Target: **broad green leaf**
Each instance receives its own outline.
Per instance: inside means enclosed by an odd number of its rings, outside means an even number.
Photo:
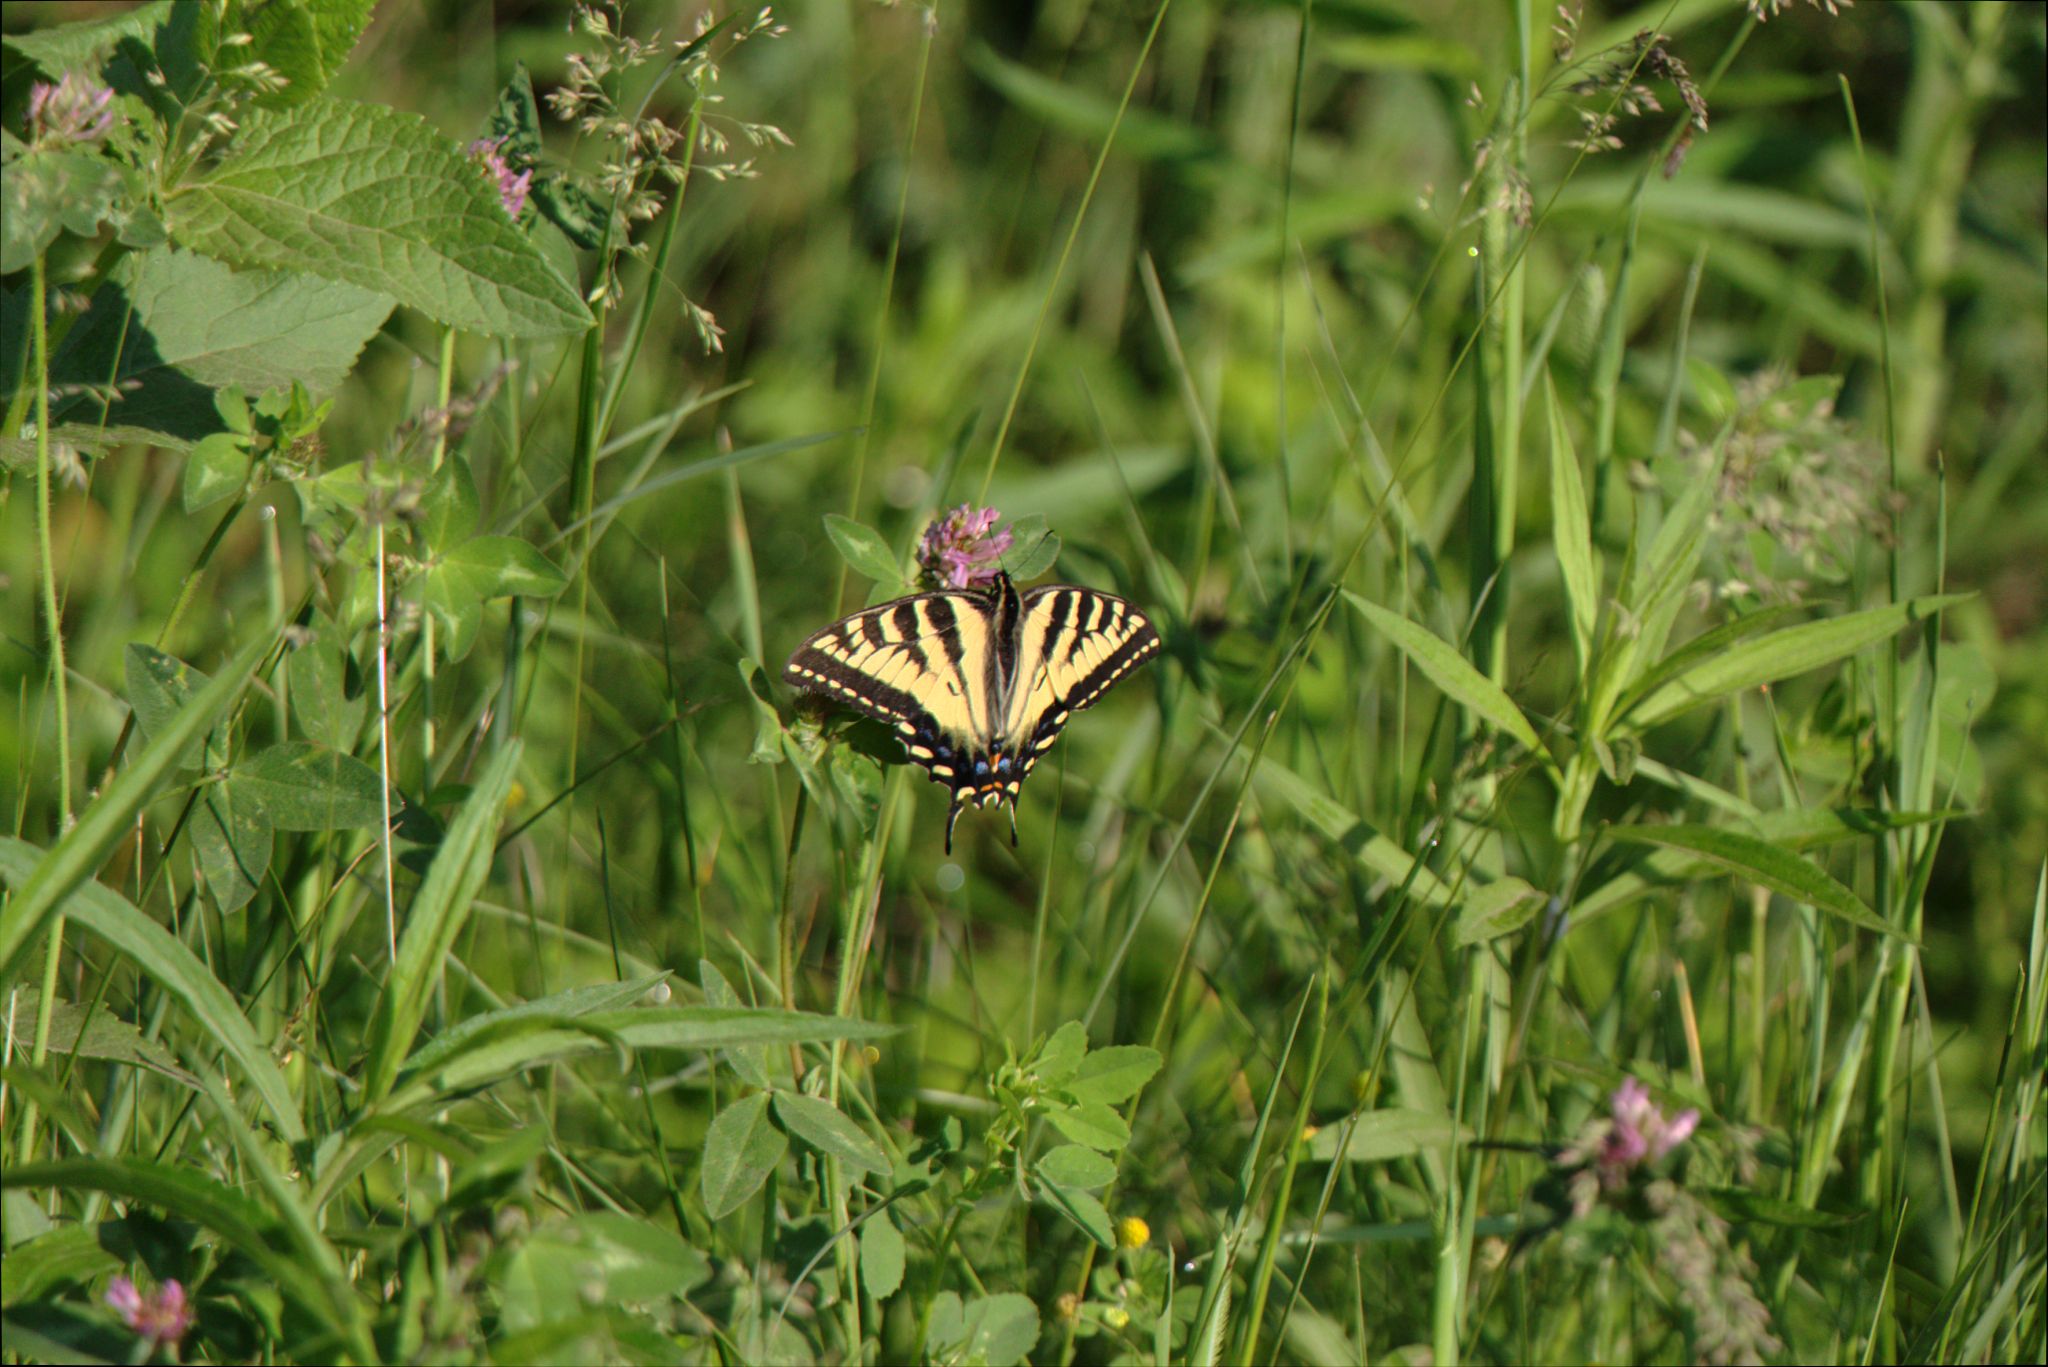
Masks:
[[[310,637],[297,646],[288,657],[288,677],[293,714],[301,730],[312,741],[345,753],[353,749],[370,701],[339,629],[326,616],[315,616]]]
[[[561,591],[568,579],[539,551],[524,541],[508,536],[477,536],[448,552],[420,578],[419,602],[447,631],[445,646],[450,659],[463,659],[473,642],[481,619],[481,604],[488,599],[511,595],[549,597]]]
[[[278,271],[239,271],[206,256],[165,247],[125,257],[52,360],[53,379],[75,386],[95,386],[56,408],[55,416],[146,429],[190,441],[224,430],[214,391],[232,385],[249,394],[288,389],[295,380],[316,392],[332,390],[351,372],[362,347],[390,314],[392,299],[370,287]],[[98,389],[111,379],[121,391],[102,416]]]
[[[274,826],[263,810],[232,783],[210,782],[203,785],[189,815],[187,833],[196,866],[222,914],[238,910],[254,897],[268,871],[273,851]]]
[[[824,527],[828,537],[846,564],[860,574],[893,592],[905,582],[897,558],[880,535],[872,529],[852,519],[836,514],[827,514],[824,519]]]
[[[1716,827],[1675,824],[1671,825],[1609,826],[1605,834],[1618,841],[1646,843],[1684,850],[1745,879],[1778,892],[1791,899],[1839,917],[1860,928],[1876,933],[1910,939],[1878,917],[1851,891],[1815,865],[1767,840]]]
[[[766,1050],[758,1047],[744,1047],[721,1051],[721,1055],[746,1084],[759,1089],[768,1089],[771,1084]],[[699,981],[707,1006],[735,1010],[744,1009],[744,1003],[716,965],[707,959],[699,959]]]
[[[372,1103],[383,1098],[397,1078],[440,977],[443,965],[490,868],[498,823],[522,747],[514,740],[488,762],[436,851],[425,878],[403,918],[403,933],[372,1019],[363,1076],[363,1099]]]
[[[128,834],[137,813],[154,793],[158,783],[176,767],[179,754],[205,734],[241,692],[272,643],[272,632],[267,631],[238,651],[218,676],[199,689],[139,754],[83,812],[76,825],[37,861],[34,871],[16,883],[16,894],[0,911],[0,981],[11,977],[20,967],[22,959],[66,897],[88,880],[117,840]]]
[[[577,1018],[571,1026],[551,1020],[537,1021],[531,1029],[469,1040],[460,1054],[439,1059],[431,1068],[411,1063],[380,1109],[390,1114],[469,1090],[526,1067],[562,1062],[605,1050],[662,1049],[708,1050],[882,1038],[894,1033],[894,1028],[876,1023],[767,1008],[724,1008],[696,1006],[606,1010]],[[425,1059],[435,1047],[431,1042],[418,1052]]]
[[[684,1295],[710,1277],[710,1262],[673,1230],[617,1212],[594,1211],[547,1224],[529,1236],[529,1245],[542,1254],[539,1267],[544,1276],[563,1282],[578,1298],[595,1291],[602,1300],[635,1303],[666,1300]]]
[[[1071,1081],[1063,1088],[1081,1102],[1117,1103],[1136,1095],[1160,1068],[1163,1059],[1157,1051],[1144,1046],[1129,1045],[1111,1047],[1090,1052],[1082,1058]]]
[[[251,459],[240,438],[230,432],[215,432],[198,440],[188,454],[182,490],[184,510],[189,513],[200,511],[229,497],[244,487],[249,477]]]
[[[96,1222],[63,1224],[10,1247],[0,1263],[0,1304],[10,1307],[39,1298],[57,1288],[79,1285],[120,1270],[125,1261],[100,1242],[104,1239],[116,1248],[120,1244],[109,1227],[117,1222]]]
[[[1100,1102],[1085,1102],[1070,1109],[1052,1109],[1046,1112],[1046,1119],[1067,1139],[1101,1151],[1110,1152],[1122,1149],[1130,1141],[1130,1130],[1119,1114],[1108,1105]]]
[[[1379,1162],[1415,1156],[1425,1153],[1439,1154],[1460,1137],[1460,1130],[1447,1115],[1391,1106],[1360,1114],[1355,1123],[1341,1120],[1321,1127],[1309,1141],[1309,1153],[1318,1161],[1328,1162],[1340,1157],[1349,1162]]]
[[[1545,895],[1520,878],[1508,876],[1479,888],[1469,894],[1460,910],[1455,932],[1455,943],[1461,947],[1485,942],[1513,932],[1529,921],[1543,906]]]
[[[1001,1293],[965,1302],[961,1312],[963,1355],[961,1361],[986,1363],[993,1367],[1005,1367],[1023,1361],[1037,1341],[1040,1327],[1038,1309],[1028,1297],[1017,1293]]]
[[[1833,1213],[1769,1196],[1748,1188],[1706,1188],[1698,1193],[1705,1203],[1726,1219],[1739,1224],[1757,1224],[1786,1229],[1840,1229],[1865,1219],[1865,1212]]]
[[[125,39],[133,39],[147,46],[155,46],[159,29],[165,26],[179,7],[176,0],[151,0],[133,9],[83,21],[56,25],[4,36],[4,44],[36,64],[47,76],[56,77],[70,71],[97,75],[100,62]]]
[[[562,991],[537,999],[470,1016],[429,1039],[406,1062],[408,1077],[442,1067],[472,1048],[477,1041],[499,1036],[506,1024],[524,1019],[568,1020],[615,1010],[640,998],[666,976],[657,974],[630,981],[600,983]]]
[[[141,643],[130,643],[124,655],[127,694],[137,722],[145,738],[155,739],[174,723],[182,708],[207,684],[209,677],[181,660]],[[205,762],[204,734],[187,743],[176,757],[176,768],[195,769]]]
[[[202,1029],[239,1066],[279,1132],[294,1142],[304,1137],[294,1096],[270,1053],[243,1016],[231,994],[179,940],[108,887],[88,881],[71,893],[63,908],[73,924],[93,933],[126,958],[185,1008]],[[17,897],[2,918],[23,904],[26,885],[50,860],[25,841],[0,836],[0,879],[16,890]]]
[[[248,9],[247,31],[252,41],[246,50],[249,57],[267,63],[287,80],[282,90],[259,97],[256,104],[270,109],[301,105],[323,91],[347,58],[367,24],[376,0],[318,0],[307,4],[273,3]]]
[[[1065,1144],[1051,1149],[1039,1159],[1036,1165],[1039,1172],[1045,1179],[1063,1186],[1083,1190],[1095,1190],[1107,1185],[1116,1178],[1116,1163],[1090,1147],[1076,1144]]]
[[[1089,1192],[1047,1179],[1037,1183],[1040,1198],[1065,1216],[1102,1248],[1114,1248],[1114,1231],[1107,1211],[1100,1200]]]
[[[1717,657],[1741,640],[1774,627],[1806,610],[1803,604],[1783,603],[1764,607],[1709,630],[1690,640],[1643,673],[1624,694],[1618,710],[1624,714],[1638,700],[1667,681],[1704,660]]]
[[[446,555],[471,537],[479,517],[479,498],[468,462],[457,451],[445,454],[440,467],[430,475],[420,497],[420,531],[428,551],[435,555]]]
[[[1256,779],[1258,786],[1288,802],[1327,838],[1343,847],[1361,865],[1391,883],[1394,888],[1436,909],[1453,902],[1451,890],[1436,874],[1374,828],[1268,755],[1262,759]]]
[[[1587,499],[1578,460],[1549,374],[1545,378],[1550,436],[1552,539],[1566,593],[1572,636],[1582,679],[1590,674],[1592,645],[1601,596],[1601,579],[1597,554],[1593,548]]]
[[[252,110],[220,166],[171,190],[165,205],[174,240],[237,266],[300,272],[388,293],[444,325],[521,339],[547,337],[589,328],[592,319],[574,284],[562,276],[506,215],[481,169],[460,147],[415,114],[321,97],[287,113]]]
[[[1923,597],[1769,632],[1701,658],[1664,682],[1637,702],[1624,719],[1637,728],[1652,727],[1699,705],[1731,693],[1792,677],[1854,654],[1970,595],[1950,594]]]
[[[1447,696],[1499,730],[1507,733],[1540,758],[1545,753],[1534,729],[1502,689],[1472,666],[1456,649],[1431,632],[1386,609],[1347,591],[1345,596],[1378,632],[1389,639]]]
[[[1041,1085],[1054,1088],[1062,1086],[1072,1078],[1087,1050],[1087,1031],[1084,1022],[1072,1019],[1056,1029],[1039,1051],[1034,1070]]]
[[[787,1151],[787,1137],[768,1119],[769,1094],[757,1092],[730,1103],[715,1117],[704,1139],[701,1189],[708,1218],[720,1220],[737,1210],[758,1191]]]
[[[113,213],[127,185],[117,166],[106,159],[81,151],[39,148],[11,159],[0,174],[0,275],[25,270],[67,229],[79,236],[92,236],[101,221]]]
[[[785,1091],[773,1093],[775,1114],[788,1131],[821,1151],[839,1158],[850,1166],[869,1173],[888,1173],[892,1165],[880,1146],[830,1103],[821,1099]]]
[[[143,1035],[134,1025],[112,1014],[104,1005],[88,1013],[86,1006],[60,999],[53,1004],[48,1037],[48,1050],[54,1054],[71,1054],[141,1067],[186,1086],[197,1085],[190,1072],[182,1068],[162,1044]],[[34,989],[23,990],[16,1010],[18,1019],[36,1020],[38,992]]]
[[[1037,578],[1051,569],[1060,554],[1062,544],[1058,535],[1049,531],[1027,543],[1020,540],[1021,551],[1017,554],[1008,571],[1017,582],[1023,583]]]
[[[906,1243],[887,1210],[881,1210],[870,1216],[859,1228],[860,1277],[863,1288],[878,1301],[885,1300],[901,1287],[905,1265]]]
[[[1758,814],[1746,824],[1747,832],[1789,850],[1809,849],[1907,827],[1962,818],[1965,812],[1894,813],[1865,809],[1808,808]],[[1576,899],[1569,911],[1574,921],[1585,919],[1647,894],[1657,884],[1688,881],[1715,872],[1717,864],[1675,847],[1653,847],[1632,870],[1618,875]]]
[[[332,749],[297,740],[270,747],[237,763],[230,771],[230,781],[239,801],[251,802],[278,830],[315,831],[374,825],[382,821],[382,783],[377,771],[361,761]]]

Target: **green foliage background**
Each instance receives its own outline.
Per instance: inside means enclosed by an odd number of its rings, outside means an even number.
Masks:
[[[376,186],[363,239],[250,247],[238,218],[328,135],[443,160],[479,136],[519,62],[545,96],[597,42],[558,4],[385,3],[354,43],[311,44],[297,95],[237,108],[240,164],[156,201],[176,254],[130,252],[116,211],[44,243],[57,316],[134,381],[55,473],[48,541],[69,672],[65,728],[52,683],[32,430],[10,427],[0,510],[0,854],[17,928],[70,925],[59,971],[7,936],[17,1042],[53,992],[56,1050],[8,1064],[7,1325],[16,1352],[112,1332],[98,1295],[116,1268],[194,1287],[201,1323],[184,1356],[1056,1360],[1687,1359],[1715,1351],[1643,1208],[1562,1226],[1548,1150],[1580,1133],[1624,1075],[1705,1116],[1685,1180],[1721,1216],[1787,1359],[2038,1351],[2044,1302],[2042,879],[2048,848],[2048,179],[2041,6],[1878,4],[1755,15],[1728,0],[1588,8],[1563,76],[1544,9],[1512,1],[1178,4],[906,5],[805,5],[726,53],[669,247],[603,273],[552,226],[474,220],[475,279],[372,249],[381,226],[492,203],[451,171]],[[1073,727],[1025,789],[1015,851],[991,813],[941,853],[942,800],[861,731],[821,722],[775,680],[798,639],[871,595],[824,532],[828,514],[867,524],[903,559],[932,512],[967,501],[1050,522],[1059,577],[1127,595],[1160,621],[1166,654]],[[385,924],[372,527],[390,528],[395,926]],[[232,331],[254,266],[294,273],[303,315],[274,333]],[[8,263],[5,375],[33,378],[30,275]],[[1641,712],[1595,725],[1602,675],[1662,614],[1669,642],[1610,680]],[[607,150],[542,107],[547,167],[596,175]],[[629,72],[618,102],[687,128],[691,88]],[[1659,532],[1699,518],[1662,600],[1633,592]],[[13,135],[53,49],[9,47],[3,121]],[[52,369],[52,423],[92,424],[95,371]],[[646,2],[625,11],[626,33],[688,38],[697,7]],[[124,7],[9,4],[11,37]],[[164,300],[139,361],[109,300]],[[1670,670],[1660,696],[1640,672],[1702,632],[1747,621]],[[206,712],[179,664],[254,690]],[[1708,111],[1665,176],[1686,118],[1681,73]],[[252,431],[284,452],[244,490]],[[1148,1248],[1106,1248],[1128,1216],[1149,1223]],[[246,1196],[256,1214],[204,1204],[209,1181]],[[564,1283],[599,1248],[611,1281]]]

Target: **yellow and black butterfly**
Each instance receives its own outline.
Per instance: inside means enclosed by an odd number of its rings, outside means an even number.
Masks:
[[[952,792],[945,839],[948,852],[955,823],[964,808],[1008,800],[1015,843],[1015,802],[1022,781],[1074,712],[1092,705],[1118,680],[1160,651],[1160,637],[1147,617],[1122,598],[1072,585],[1041,586],[1019,594],[1007,574],[999,574],[988,591],[943,591],[914,594],[853,614],[811,635],[795,650],[785,669],[785,680],[895,727],[912,758]]]

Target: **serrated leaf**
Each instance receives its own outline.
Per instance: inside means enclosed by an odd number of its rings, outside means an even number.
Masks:
[[[224,429],[214,391],[232,385],[249,394],[288,389],[295,380],[315,392],[331,391],[352,371],[362,347],[389,315],[393,300],[371,287],[273,270],[237,271],[204,255],[165,247],[125,257],[86,313],[66,336],[52,362],[53,380],[81,391],[55,407],[53,416],[158,431],[189,442]],[[120,392],[102,413],[102,393],[111,380]]]
[[[1094,1190],[1108,1185],[1116,1176],[1116,1163],[1091,1148],[1077,1144],[1065,1144],[1051,1149],[1039,1159],[1036,1165],[1039,1172],[1045,1179],[1063,1186],[1083,1190]]]
[[[1843,919],[1865,931],[1911,939],[1875,915],[1853,892],[1816,866],[1777,845],[1755,837],[1716,827],[1674,824],[1670,825],[1609,826],[1605,834],[1618,841],[1654,844],[1686,851],[1738,876]]]
[[[1450,645],[1426,629],[1374,603],[1347,591],[1345,596],[1368,622],[1407,656],[1442,692],[1483,720],[1516,739],[1526,748],[1540,757],[1545,753],[1534,729],[1501,687],[1483,675]]]
[[[1378,1162],[1446,1149],[1461,1132],[1447,1115],[1393,1106],[1360,1114],[1354,1124],[1342,1120],[1321,1127],[1309,1142],[1309,1153],[1318,1161],[1331,1161],[1339,1155],[1339,1144],[1343,1144],[1342,1157],[1350,1162]]]
[[[275,745],[237,763],[229,773],[239,801],[253,801],[274,826],[281,830],[313,831],[372,825],[382,821],[383,785],[376,770],[347,754],[306,742],[292,741]]]
[[[829,514],[822,520],[828,537],[846,564],[857,572],[892,592],[903,583],[903,576],[895,556],[879,533],[855,520],[836,514]]]
[[[196,442],[188,454],[182,487],[183,506],[187,513],[200,511],[229,497],[243,488],[249,476],[251,459],[240,438],[229,432],[217,432]]]
[[[65,229],[84,237],[93,233],[101,221],[110,215],[127,186],[118,167],[103,158],[78,151],[39,148],[11,160],[0,174],[0,275],[27,269]]]
[[[208,676],[181,660],[141,643],[130,643],[125,653],[126,691],[137,722],[145,737],[155,738],[167,730],[186,703],[208,683]],[[174,766],[184,769],[198,768],[204,761],[205,736],[196,736],[178,751]]]
[[[1927,596],[1770,632],[1703,657],[1658,685],[1631,708],[1624,719],[1640,729],[1655,726],[1694,707],[1738,691],[1796,676],[1853,654],[1972,595],[1950,594]]]
[[[715,1117],[705,1136],[700,1184],[708,1217],[717,1220],[733,1213],[750,1199],[780,1162],[787,1149],[787,1137],[768,1119],[769,1093],[754,1093],[729,1104]]]
[[[1071,1108],[1048,1110],[1046,1119],[1067,1139],[1109,1153],[1122,1149],[1132,1137],[1129,1127],[1115,1110],[1102,1102],[1085,1102]]]
[[[888,1173],[891,1163],[880,1147],[839,1110],[822,1099],[785,1091],[778,1091],[774,1093],[774,1112],[788,1130],[820,1151],[837,1157],[854,1168],[871,1173]]]
[[[862,1224],[859,1233],[860,1274],[863,1288],[878,1301],[885,1300],[899,1289],[902,1283],[906,1257],[906,1242],[887,1211],[883,1210],[873,1215]]]
[[[189,816],[187,835],[193,851],[195,865],[223,915],[239,909],[254,897],[270,865],[274,842],[274,826],[263,810],[230,783],[216,782],[205,784]]]
[[[287,113],[251,110],[223,162],[209,174],[186,181],[169,194],[166,205],[173,240],[236,265],[301,272],[385,292],[447,326],[511,337],[546,337],[588,329],[592,318],[574,284],[562,277],[506,215],[485,175],[460,147],[415,114],[321,97]]]
[[[1488,941],[1516,931],[1537,913],[1545,901],[1543,894],[1520,878],[1508,875],[1471,893],[1461,908],[1455,934],[1455,942],[1461,947]]]
[[[265,108],[282,108],[302,104],[322,92],[345,62],[367,24],[376,0],[322,0],[309,4],[273,3],[250,9],[246,29],[252,41],[246,50],[249,58],[266,63],[286,79],[283,89],[261,95],[255,102]]]
[[[1090,1052],[1080,1062],[1072,1079],[1065,1087],[1079,1102],[1116,1103],[1136,1095],[1162,1065],[1161,1055],[1150,1047],[1130,1045],[1111,1047]]]
[[[173,0],[152,0],[131,10],[85,21],[57,25],[28,32],[6,34],[4,44],[33,62],[46,74],[55,77],[67,72],[89,72],[96,74],[99,63],[125,39],[133,39],[147,46],[155,46],[159,29],[169,21],[180,6]]]

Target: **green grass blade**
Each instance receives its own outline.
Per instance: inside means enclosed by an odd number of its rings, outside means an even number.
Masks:
[[[286,1079],[226,988],[180,941],[121,896],[97,882],[87,882],[61,904],[70,921],[93,932],[126,957],[179,1002],[214,1041],[238,1064],[280,1131],[292,1143],[305,1138],[296,1101]],[[0,879],[17,889],[27,883],[37,865],[35,847],[11,837],[0,837]]]
[[[75,827],[51,847],[0,914],[0,981],[11,980],[38,935],[73,890],[90,878],[116,842],[129,833],[134,819],[190,744],[202,736],[237,698],[274,641],[268,629],[242,648],[209,682],[189,699],[125,770],[86,809]]]
[[[1861,929],[1906,940],[1911,938],[1873,913],[1854,892],[1811,863],[1766,840],[1721,828],[1695,825],[1610,826],[1605,833],[1613,840],[1659,845],[1684,850],[1748,880],[1840,918]]]
[[[1528,720],[1500,686],[1483,675],[1449,643],[1393,612],[1347,591],[1345,596],[1367,621],[1406,655],[1443,693],[1499,730],[1510,735],[1539,757],[1546,755],[1539,738]]]
[[[522,749],[515,740],[491,758],[447,832],[408,911],[403,936],[372,1023],[363,1077],[366,1100],[374,1102],[386,1095],[397,1078],[439,978],[442,965],[489,870],[497,825]]]
[[[1778,630],[1706,655],[1654,687],[1627,711],[1627,720],[1635,727],[1647,729],[1730,693],[1789,678],[1850,656],[1972,594],[1931,595]]]

